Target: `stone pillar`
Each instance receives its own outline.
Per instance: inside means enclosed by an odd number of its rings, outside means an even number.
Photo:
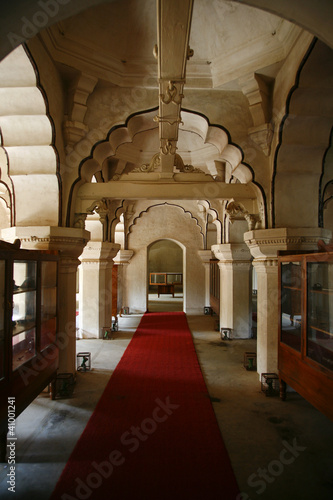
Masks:
[[[260,378],[261,373],[277,372],[278,368],[278,306],[279,302],[278,283],[278,251],[284,250],[291,251],[303,251],[318,250],[317,243],[319,239],[329,242],[331,235],[330,231],[318,228],[275,228],[277,229],[258,230],[250,231],[244,234],[244,239],[249,248],[254,259],[253,264],[256,270],[258,283],[257,302],[257,369]]]
[[[80,336],[88,338],[102,338],[102,327],[110,327],[112,320],[112,275],[113,259],[116,255],[121,245],[107,242],[90,241],[85,248],[80,258],[81,264],[79,271],[79,282],[80,286],[79,297],[79,326]]]
[[[220,327],[231,328],[233,338],[250,338],[251,332],[251,255],[245,243],[227,243],[229,244],[213,245],[212,250],[217,259],[219,259],[220,277]]]
[[[90,233],[83,229],[57,227],[43,226],[36,226],[32,227],[14,227],[2,230],[1,235],[5,240],[12,242],[17,238],[21,240],[21,248],[33,250],[55,250],[59,252],[58,279],[58,331],[59,361],[58,373],[71,373],[75,374],[76,370],[76,276],[77,268],[80,262],[78,258],[90,237]]]
[[[134,253],[134,250],[128,250],[120,249],[114,259],[114,263],[118,265],[118,290],[119,294],[118,301],[119,299],[118,305],[120,306],[121,312],[124,307],[128,307],[129,305],[127,301],[127,282],[126,278],[128,265]]]
[[[210,261],[212,258],[212,251],[210,250],[199,250],[198,253],[204,265],[205,269],[205,307],[210,307]]]

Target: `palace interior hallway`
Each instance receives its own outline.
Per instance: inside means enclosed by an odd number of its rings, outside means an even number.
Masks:
[[[169,308],[166,293],[175,293],[174,308],[186,312],[211,398],[243,495],[240,500],[333,499],[333,423],[323,415],[333,415],[331,392],[333,381],[333,267],[332,258],[333,210],[333,0],[56,0],[19,0],[2,2],[0,16],[0,449],[3,460],[8,426],[8,397],[15,397],[20,411],[38,397],[18,418],[18,482],[25,485],[22,498],[46,499],[110,376],[129,341],[142,314]],[[52,401],[43,389],[60,375],[76,376],[76,352],[91,351],[93,371],[78,374],[73,399]],[[324,411],[320,413],[295,392],[289,393],[286,402],[264,396],[259,389],[262,373],[276,373]],[[39,361],[44,367],[25,387],[20,373]],[[257,372],[247,372],[243,366],[244,351],[257,352]],[[319,247],[326,250],[313,263],[294,263],[300,254],[317,252]],[[215,327],[231,332],[233,340],[223,342]],[[112,340],[103,340],[107,328],[111,330],[119,317],[119,330],[112,333]],[[281,253],[294,255],[286,265],[281,265]],[[1,468],[2,490],[7,469]],[[204,315],[212,309],[216,316]]]

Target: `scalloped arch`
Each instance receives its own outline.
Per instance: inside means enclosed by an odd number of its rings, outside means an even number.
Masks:
[[[134,219],[128,230],[128,234],[131,234],[133,228],[141,218],[151,210],[157,207],[161,207],[166,206],[176,208],[181,210],[186,215],[190,216],[190,218],[194,220],[198,229],[204,241],[204,234],[202,228],[202,227],[199,223],[198,218],[194,217],[192,213],[181,206],[167,202],[163,202],[165,203],[159,203],[154,205],[150,205],[146,210],[141,211],[139,215],[136,217]]]
[[[90,156],[84,159],[81,163],[79,175],[82,180],[89,183],[93,175],[102,168],[103,163],[106,159],[116,155],[119,147],[125,144],[132,144],[135,137],[139,134],[145,132],[156,134],[158,133],[158,125],[154,125],[153,118],[156,113],[156,109],[130,116],[124,125],[116,127],[110,130],[105,140],[94,145]],[[242,164],[243,155],[240,147],[231,143],[229,133],[223,128],[216,125],[210,125],[207,118],[200,114],[186,110],[182,110],[182,123],[179,128],[179,133],[193,133],[200,137],[204,145],[213,145],[216,149],[216,156],[215,160],[228,163],[234,176],[240,175],[239,180],[244,179],[248,182],[252,180],[252,172],[246,165]]]

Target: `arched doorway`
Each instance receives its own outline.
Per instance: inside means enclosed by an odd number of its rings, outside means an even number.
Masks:
[[[175,311],[183,311],[183,293],[184,287],[183,278],[184,274],[183,271],[184,255],[182,247],[173,240],[165,239],[153,242],[148,248],[147,256],[148,286],[148,299],[147,303],[149,312]]]

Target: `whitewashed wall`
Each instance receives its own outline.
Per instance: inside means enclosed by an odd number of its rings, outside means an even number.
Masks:
[[[147,310],[148,258],[148,245],[160,239],[170,239],[182,245],[184,255],[183,277],[184,281],[184,311],[189,314],[203,314],[205,302],[205,276],[204,267],[197,251],[203,249],[203,239],[197,222],[189,213],[185,213],[183,209],[175,206],[164,205],[150,208],[139,217],[132,227],[128,240],[128,248],[135,251],[127,270],[127,280],[125,285],[127,290],[128,306],[131,313],[143,313]]]

